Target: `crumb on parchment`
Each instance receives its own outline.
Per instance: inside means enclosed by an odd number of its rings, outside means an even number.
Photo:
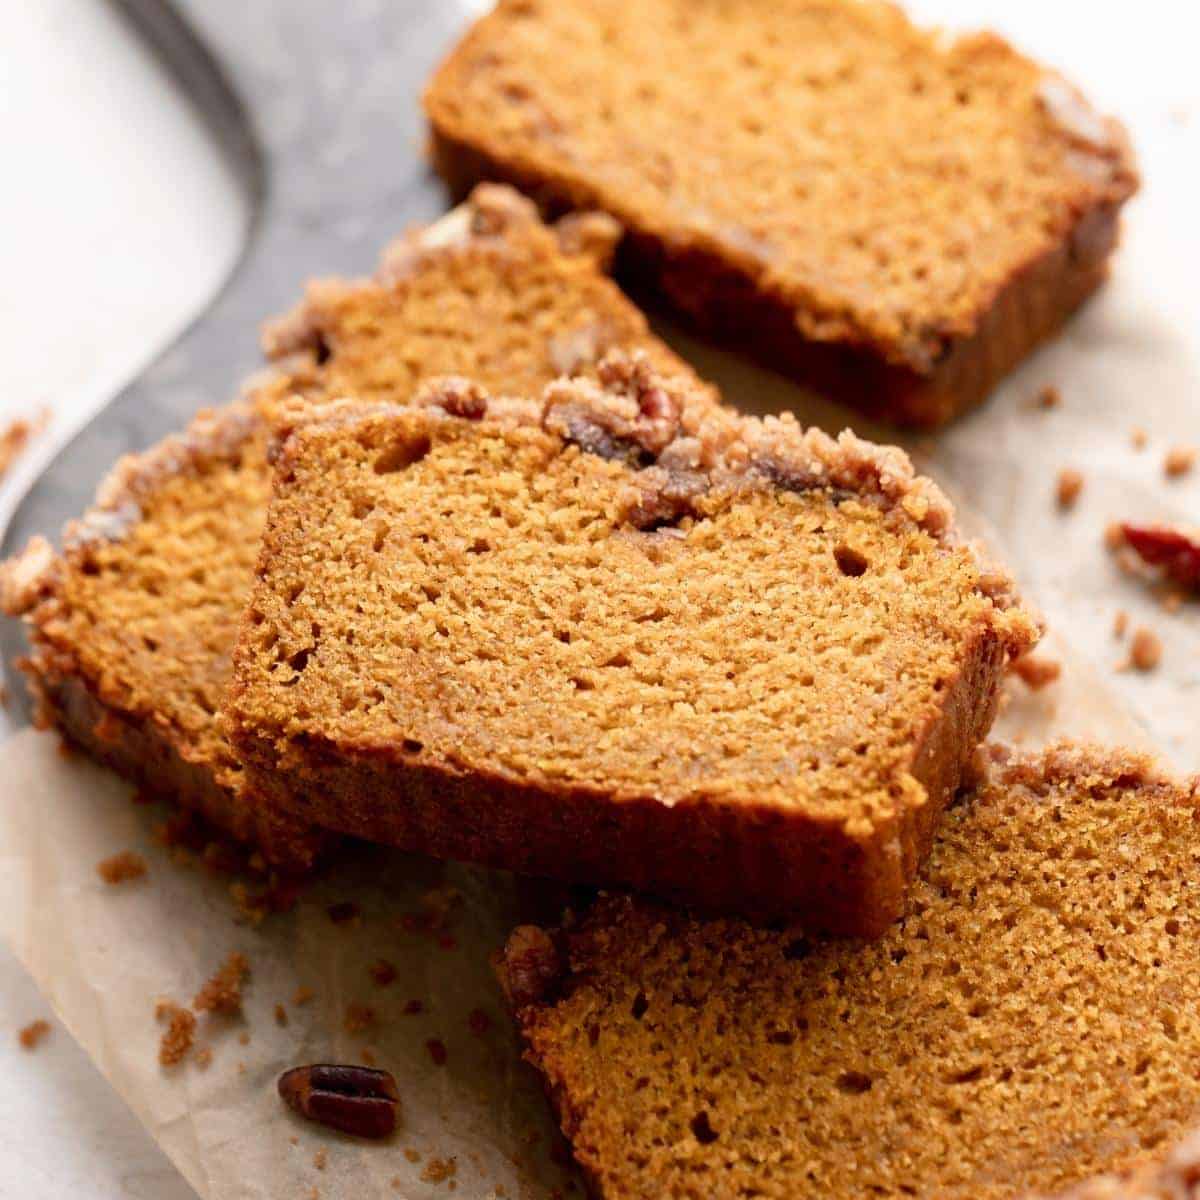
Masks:
[[[249,973],[249,965],[245,956],[238,952],[232,952],[225,962],[201,988],[194,999],[192,1007],[198,1012],[216,1013],[231,1015],[240,1012],[242,1003],[242,986]]]
[[[19,1032],[18,1037],[19,1043],[23,1050],[33,1051],[44,1041],[51,1031],[51,1024],[46,1019],[37,1019],[24,1026]]]
[[[99,877],[107,884],[116,885],[144,877],[147,873],[147,865],[145,859],[139,854],[128,850],[113,855],[100,861],[96,868]]]
[[[1062,667],[1059,661],[1035,654],[1026,654],[1013,662],[1011,669],[1030,690],[1038,691],[1055,682],[1061,677]]]

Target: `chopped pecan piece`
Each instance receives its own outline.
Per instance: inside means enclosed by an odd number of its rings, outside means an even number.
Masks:
[[[522,925],[513,930],[503,951],[498,971],[503,990],[512,1008],[518,1009],[541,1001],[551,992],[558,981],[562,970],[560,954],[551,936],[543,929],[534,925]]]
[[[1165,525],[1142,526],[1126,523],[1120,527],[1126,542],[1146,564],[1161,567],[1169,578],[1187,588],[1200,590],[1200,533],[1192,533]]]
[[[287,1105],[307,1119],[358,1137],[377,1139],[389,1136],[395,1130],[399,1096],[393,1076],[387,1071],[352,1065],[315,1064],[291,1069],[283,1074],[278,1081],[278,1092]]]

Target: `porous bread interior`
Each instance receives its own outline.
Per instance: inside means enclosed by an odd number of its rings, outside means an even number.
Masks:
[[[646,903],[604,899],[567,938],[570,962],[560,997],[519,1011],[532,1061],[544,1072],[577,1155],[604,1200],[650,1197],[938,1196],[978,1199],[1050,1194],[1102,1172],[1121,1172],[1162,1157],[1200,1116],[1200,1017],[1194,987],[1200,964],[1200,794],[1154,777],[1142,760],[1054,751],[1046,761],[1009,770],[947,813],[904,919],[878,943],[808,941],[801,934],[756,930],[736,921],[695,921]]]
[[[86,537],[69,534],[63,555],[50,566],[49,594],[32,613],[35,672],[47,679],[82,678],[103,701],[164,731],[188,761],[211,764],[221,783],[234,788],[241,773],[218,716],[225,698],[239,618],[250,589],[270,490],[266,421],[278,417],[281,403],[299,395],[305,402],[346,395],[404,403],[425,376],[463,370],[493,389],[535,392],[571,364],[562,357],[615,345],[639,350],[676,371],[687,369],[650,331],[643,316],[585,255],[562,254],[554,231],[538,222],[532,206],[507,189],[492,188],[459,210],[463,229],[451,244],[427,246],[418,232],[393,249],[380,279],[318,286],[301,312],[305,336],[321,353],[295,354],[267,381],[259,381],[251,407],[239,405],[202,417],[184,434],[119,464],[84,523]],[[486,234],[471,224],[482,213],[489,217]]]
[[[1070,87],[989,34],[955,40],[913,28],[897,6],[865,0],[784,0],[766,6],[748,0],[505,0],[466,37],[427,89],[425,104],[435,130],[578,205],[603,207],[634,231],[665,240],[671,251],[693,247],[714,251],[796,306],[799,331],[809,339],[866,342],[894,361],[927,370],[949,337],[970,335],[997,292],[1019,269],[1062,241],[1080,215],[1099,203],[1121,200],[1136,186],[1128,151],[1116,126],[1093,113]]]
[[[411,410],[300,431],[285,449],[242,647],[233,708],[239,724],[291,762],[308,735],[348,753],[370,751],[555,786],[582,784],[619,796],[655,796],[669,804],[690,798],[800,810],[866,836],[878,819],[924,799],[909,772],[915,743],[940,713],[940,693],[954,680],[968,646],[1007,619],[979,589],[981,569],[972,554],[924,531],[903,512],[820,486],[796,491],[741,480],[706,494],[697,513],[670,527],[641,531],[629,519],[635,472],[532,426],[476,425]]]
[[[586,254],[565,254],[553,229],[541,224],[532,205],[511,190],[494,186],[477,188],[467,209],[485,213],[496,227],[473,233],[468,225],[461,236],[427,249],[417,236],[391,246],[376,279],[352,282],[316,281],[299,307],[267,330],[266,350],[281,361],[280,372],[259,391],[264,400],[296,394],[313,403],[348,397],[364,402],[403,403],[419,382],[441,374],[462,374],[499,393],[536,394],[549,379],[585,366],[611,348],[644,352],[661,370],[692,373],[651,331],[644,316]]]

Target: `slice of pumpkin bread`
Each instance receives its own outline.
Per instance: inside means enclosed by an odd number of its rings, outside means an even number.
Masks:
[[[1070,85],[988,33],[957,38],[913,28],[897,5],[878,0],[503,0],[467,34],[439,70],[424,95],[439,168],[456,189],[483,177],[513,181],[552,208],[599,208],[614,214],[628,230],[620,266],[718,339],[746,346],[764,359],[881,418],[924,426],[939,424],[980,399],[1102,282],[1117,236],[1119,208],[1138,185],[1131,152],[1121,126],[1096,114]]]
[[[261,841],[281,861],[301,864],[311,856],[316,839],[276,814],[269,838],[256,828],[262,816],[244,801],[239,764],[231,753],[220,719],[238,621],[250,588],[269,493],[271,426],[284,408],[292,421],[305,405],[345,391],[405,401],[424,374],[466,369],[493,386],[536,389],[565,370],[583,368],[611,344],[638,349],[678,371],[687,368],[650,334],[643,316],[596,267],[613,241],[611,219],[579,217],[552,229],[541,224],[532,205],[506,188],[490,187],[428,230],[414,233],[391,247],[375,280],[313,285],[301,309],[268,327],[265,340],[277,369],[257,382],[250,397],[223,411],[202,415],[186,433],[121,462],[99,491],[94,509],[65,529],[61,555],[40,539],[4,568],[0,600],[6,612],[26,615],[33,648],[27,671],[38,701],[40,721],[59,728],[71,741],[146,787],[197,810],[237,837]]]
[[[308,424],[282,449],[256,584],[238,646],[229,705],[236,747],[266,805],[306,822],[423,852],[583,882],[627,885],[759,917],[802,912],[816,927],[877,934],[896,916],[939,813],[992,720],[1003,661],[1035,640],[1035,625],[1009,594],[1009,581],[957,542],[947,500],[895,450],[800,429],[792,418],[750,419],[695,400],[689,381],[655,374],[643,358],[602,362],[598,379],[556,381],[540,402],[492,399],[463,379],[430,384],[420,406]]]
[[[1171,1147],[1200,1122],[1200,811],[1200,780],[1184,786],[1164,779],[1141,757],[1059,746],[1039,758],[1004,764],[946,814],[903,919],[876,943],[830,942],[792,932],[763,931],[735,921],[704,921],[648,903],[610,895],[559,931],[522,926],[510,938],[499,967],[527,1048],[599,1200],[651,1200],[897,1196],[973,1200],[1056,1194],[1080,1184],[1080,1197],[1187,1196],[1200,1176],[1200,1143]]]

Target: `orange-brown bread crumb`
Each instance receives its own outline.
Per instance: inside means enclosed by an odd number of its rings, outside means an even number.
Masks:
[[[495,389],[535,390],[561,373],[584,369],[611,346],[641,350],[672,371],[687,369],[649,330],[644,317],[596,267],[612,237],[610,218],[575,218],[561,232],[541,224],[531,204],[506,188],[486,187],[435,226],[393,245],[374,280],[313,285],[300,309],[270,326],[263,340],[276,365],[271,377],[256,381],[254,399],[199,417],[187,432],[118,465],[101,489],[93,510],[65,530],[61,555],[41,538],[0,571],[0,609],[27,617],[33,650],[29,673],[44,724],[51,724],[102,761],[244,839],[262,838],[278,861],[302,865],[312,858],[318,841],[308,830],[274,817],[268,830],[242,799],[240,766],[230,751],[220,718],[238,619],[249,592],[270,485],[270,424],[283,409],[345,395],[403,403],[426,374],[465,370]]]
[[[988,33],[958,38],[917,30],[894,4],[861,0],[504,0],[468,33],[435,75],[425,94],[437,165],[456,188],[481,178],[508,179],[554,207],[599,208],[614,214],[629,231],[619,261],[716,337],[745,344],[777,364],[884,418],[936,425],[977,400],[1101,282],[1116,236],[1118,210],[1137,185],[1131,153],[1121,127],[1095,113],[1071,86]]]
[[[1026,649],[1036,635],[1030,617],[1011,601],[1007,581],[957,542],[948,502],[897,450],[800,429],[792,418],[748,419],[693,401],[689,382],[656,374],[643,359],[602,362],[597,379],[554,382],[540,402],[491,398],[461,379],[431,384],[408,409],[339,410],[302,428],[283,448],[252,599],[237,650],[228,714],[253,787],[292,818],[422,851],[587,882],[630,884],[761,917],[800,911],[827,928],[877,933],[895,916],[937,816],[993,716],[997,678],[1007,653]],[[452,416],[469,397],[472,420]]]
[[[1200,792],[1163,779],[1140,757],[1057,747],[1042,758],[1004,766],[946,815],[903,919],[877,943],[825,942],[797,931],[768,933],[731,921],[699,921],[648,903],[609,896],[560,933],[520,930],[500,966],[529,1052],[599,1200],[909,1196],[985,1200],[1057,1193],[1099,1174],[1142,1173],[1137,1187],[1091,1183],[1087,1196],[1189,1196],[1154,1187],[1199,1173],[1196,1141],[1182,1163],[1171,1147],[1200,1120],[1200,1018],[1193,985],[1200,969]]]

